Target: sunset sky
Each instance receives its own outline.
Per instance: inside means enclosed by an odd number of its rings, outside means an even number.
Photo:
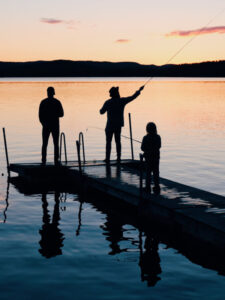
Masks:
[[[145,64],[154,64],[161,65],[166,63],[170,57],[195,35],[199,35],[170,63],[200,62],[200,61],[225,59],[225,10],[225,0],[155,0],[59,0],[40,0],[36,1],[24,0],[1,0],[0,18],[1,22],[0,30],[1,44],[0,61],[24,61],[61,59],[109,61],[133,61]],[[199,33],[202,27],[206,25],[216,14],[220,14],[206,28]]]

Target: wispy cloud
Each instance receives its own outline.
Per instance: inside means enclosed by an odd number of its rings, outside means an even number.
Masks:
[[[119,43],[127,43],[131,41],[128,39],[119,39],[114,42]]]
[[[64,21],[59,19],[49,18],[42,18],[39,20],[43,23],[52,24],[57,24],[65,22]]]
[[[66,20],[51,18],[42,18],[41,17],[40,22],[52,25],[61,24],[66,25],[68,29],[75,29],[75,26],[81,22],[77,21],[71,20]]]
[[[184,37],[200,35],[213,34],[217,33],[221,34],[225,34],[225,26],[218,26],[214,27],[207,27],[193,30],[189,30],[183,31],[181,30],[175,31],[165,34],[166,37]]]

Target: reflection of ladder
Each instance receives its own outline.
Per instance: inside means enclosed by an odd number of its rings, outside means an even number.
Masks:
[[[68,193],[64,192],[65,193],[61,192],[59,198],[59,199],[62,204],[64,202],[65,203],[67,199],[67,194]]]
[[[62,205],[63,203],[66,204],[67,197],[67,193],[66,192],[62,193],[64,192],[60,193],[59,200]],[[60,210],[62,211],[66,211],[66,206],[64,205],[65,206],[60,205]]]

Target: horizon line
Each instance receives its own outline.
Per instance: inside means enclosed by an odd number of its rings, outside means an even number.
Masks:
[[[141,63],[134,61],[119,61],[95,60],[81,60],[63,59],[54,59],[50,60],[37,60],[19,61],[2,61],[1,59],[0,63],[26,63],[45,62],[55,62],[59,61],[78,62],[87,62],[106,63],[132,63],[141,65],[146,66],[152,66],[152,65],[160,67],[162,66],[169,65],[180,65],[195,64],[219,62],[221,62],[225,61],[225,59],[213,60],[208,60],[195,62],[177,63],[161,64],[161,65],[150,63],[152,64],[147,64]]]

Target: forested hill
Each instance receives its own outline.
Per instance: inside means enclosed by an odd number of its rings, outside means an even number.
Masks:
[[[108,62],[82,61],[58,60],[52,61],[19,62],[0,62],[0,77],[143,77],[149,77],[153,76],[162,77],[225,77],[225,60],[221,61],[206,62],[190,64],[172,65],[174,64],[160,66],[152,65],[144,65],[132,62],[120,62],[116,63]]]

